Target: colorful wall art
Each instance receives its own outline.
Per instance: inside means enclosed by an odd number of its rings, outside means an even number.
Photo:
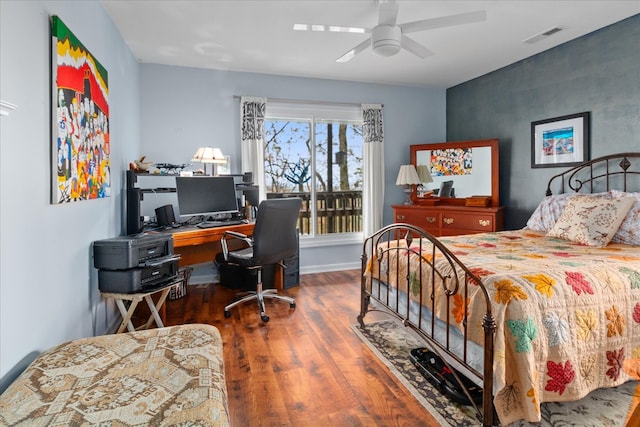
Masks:
[[[108,86],[107,71],[57,16],[51,17],[52,40],[52,139],[51,162],[51,204],[58,204],[111,196]]]
[[[436,149],[431,151],[430,167],[432,176],[470,175],[472,174],[472,168],[473,164],[472,159],[472,148],[452,148],[450,149]]]
[[[569,166],[576,165],[587,161],[589,149],[589,130],[590,112],[581,113],[532,122],[531,127],[531,168]]]

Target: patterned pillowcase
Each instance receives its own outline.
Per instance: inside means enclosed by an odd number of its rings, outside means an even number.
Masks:
[[[614,198],[633,197],[635,202],[627,214],[615,235],[613,237],[612,242],[634,245],[640,245],[640,192],[630,193],[632,192],[627,193],[614,190],[612,194]]]
[[[562,214],[553,228],[546,236],[559,238],[591,246],[606,246],[613,237],[625,217],[636,200],[631,197],[618,198],[610,199],[583,195],[574,197],[569,200]]]
[[[527,222],[526,227],[531,230],[547,232],[552,229],[561,215],[570,199],[576,196],[582,196],[578,193],[564,193],[545,197],[538,206]],[[608,192],[589,194],[593,197],[600,197],[611,198],[612,194]]]

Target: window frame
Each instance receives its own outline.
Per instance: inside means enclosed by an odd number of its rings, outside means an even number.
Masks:
[[[316,183],[315,179],[316,167],[316,124],[331,122],[345,122],[349,124],[363,124],[361,105],[345,105],[289,101],[285,102],[272,101],[267,103],[264,116],[265,123],[273,121],[291,121],[308,122],[310,126],[310,141],[314,149],[311,154],[311,168],[312,184],[310,190],[310,199],[316,202]],[[357,232],[347,232],[324,234],[317,234],[317,209],[313,209],[311,215],[312,233],[300,236],[301,247],[314,246],[327,246],[339,244],[351,244],[362,241],[363,235],[362,230]],[[308,244],[313,241],[312,245]]]

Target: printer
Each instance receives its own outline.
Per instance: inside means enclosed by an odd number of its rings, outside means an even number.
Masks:
[[[98,283],[100,291],[106,293],[139,293],[161,287],[173,282],[177,279],[179,255],[174,254],[173,245],[173,236],[169,233],[157,233],[117,237],[93,242],[94,267],[98,269]]]

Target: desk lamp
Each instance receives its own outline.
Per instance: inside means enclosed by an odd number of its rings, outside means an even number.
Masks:
[[[206,164],[209,163],[213,164],[212,169],[212,175],[216,175],[215,164],[225,164],[227,161],[222,152],[219,148],[205,147],[200,147],[196,152],[193,157],[191,161],[194,162],[200,162],[204,164],[204,175],[207,175]]]
[[[405,200],[404,204],[409,205],[411,204],[411,186],[420,184],[421,182],[415,167],[415,166],[410,164],[408,165],[401,165],[396,181],[396,185],[405,185],[406,200]]]

